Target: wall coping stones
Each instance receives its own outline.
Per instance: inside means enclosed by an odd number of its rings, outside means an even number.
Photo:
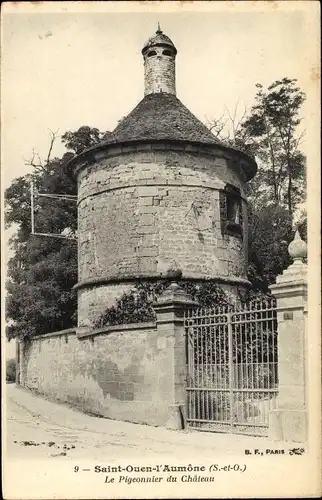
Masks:
[[[75,335],[79,339],[91,337],[98,335],[107,334],[114,332],[119,332],[135,330],[139,330],[156,329],[157,327],[156,322],[143,322],[141,323],[137,323],[114,325],[108,325],[101,328],[94,329],[89,327],[77,327],[54,332],[46,333],[42,334],[32,337],[31,341],[37,340],[69,335]]]
[[[82,339],[99,335],[108,334],[115,332],[122,332],[134,330],[136,331],[140,330],[145,331],[143,330],[156,329],[157,327],[156,322],[144,322],[140,323],[136,323],[115,325],[107,325],[101,328],[94,329],[87,327],[76,327],[76,335],[78,339]]]
[[[192,297],[188,294],[174,281],[169,285],[169,286],[162,294],[162,295],[158,297],[156,302],[153,305],[155,309],[161,309],[165,306],[170,305],[168,304],[175,305],[184,305],[188,304],[190,306],[198,306],[198,303],[192,299]]]
[[[34,336],[33,336],[31,340],[35,340],[37,339],[54,337],[58,336],[71,335],[75,335],[76,333],[76,327],[64,330],[47,333],[41,334]]]

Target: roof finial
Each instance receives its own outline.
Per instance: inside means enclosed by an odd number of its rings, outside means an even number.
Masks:
[[[158,21],[158,28],[156,32],[157,34],[161,34],[162,32],[161,27],[160,29],[160,24]]]

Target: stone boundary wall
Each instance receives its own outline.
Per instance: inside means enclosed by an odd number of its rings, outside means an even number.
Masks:
[[[20,344],[20,384],[54,400],[70,403],[84,411],[109,418],[154,425],[165,425],[168,420],[172,395],[172,376],[174,359],[172,351],[173,339],[169,338],[160,339],[155,322],[141,324],[119,325],[98,330],[72,329],[37,336],[28,344]]]
[[[154,306],[156,314],[156,323],[141,323],[111,326],[95,330],[88,327],[65,330],[42,335],[35,337],[28,343],[19,342],[17,351],[18,373],[17,383],[57,401],[68,402],[84,411],[112,419],[163,426],[173,429],[181,429],[185,427],[186,377],[186,353],[184,319],[184,310],[196,304],[191,299],[176,283],[172,283],[158,299]]]

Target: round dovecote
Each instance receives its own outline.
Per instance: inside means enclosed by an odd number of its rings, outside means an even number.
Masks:
[[[246,278],[247,256],[247,203],[245,195],[246,182],[256,174],[256,162],[244,153],[222,145],[210,132],[175,96],[171,88],[169,92],[151,91],[111,134],[108,140],[74,158],[68,166],[78,180],[78,268],[79,272],[78,291],[78,315],[79,325],[91,322],[125,292],[131,289],[138,280],[153,280],[171,277],[171,269],[179,270],[184,279],[202,280],[212,278],[232,290],[249,285]],[[156,56],[147,57],[150,49],[170,50],[175,59],[176,50],[170,39],[159,31],[143,48],[144,63]]]

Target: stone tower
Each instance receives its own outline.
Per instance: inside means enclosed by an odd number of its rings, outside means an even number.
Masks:
[[[169,93],[175,95],[176,95],[175,77],[175,59],[177,51],[172,41],[160,30],[160,26],[158,26],[155,36],[151,37],[144,46],[142,50],[143,58],[144,56],[145,95],[161,92]]]
[[[78,326],[89,324],[126,291],[132,288],[136,280],[154,280],[166,277],[171,269],[181,269],[184,279],[195,280],[216,279],[222,286],[234,291],[237,287],[249,285],[246,279],[247,251],[247,204],[244,185],[256,174],[256,162],[245,153],[222,144],[176,97],[175,84],[175,61],[177,51],[172,41],[158,29],[155,35],[144,46],[142,51],[145,71],[145,96],[126,118],[122,120],[107,140],[75,157],[69,164],[70,171],[78,178],[78,265],[79,269],[78,296]]]

